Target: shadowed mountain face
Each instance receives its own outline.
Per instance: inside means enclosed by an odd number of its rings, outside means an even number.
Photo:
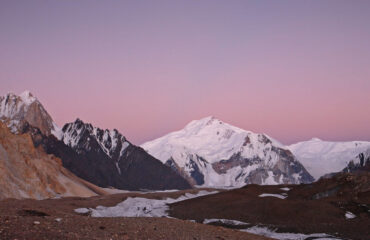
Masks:
[[[188,182],[170,168],[148,154],[142,149],[130,143],[116,130],[111,131],[95,128],[90,124],[85,124],[81,120],[77,120],[73,123],[66,124],[63,128],[62,142],[53,136],[45,136],[36,128],[29,127],[27,131],[31,131],[35,146],[41,145],[49,154],[53,154],[61,159],[65,167],[78,176],[101,187],[112,187],[120,189],[133,190],[148,189],[153,190],[182,189],[191,188]]]

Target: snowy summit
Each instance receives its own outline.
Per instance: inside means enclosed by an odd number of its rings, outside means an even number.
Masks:
[[[258,134],[244,130],[223,122],[213,117],[207,117],[202,119],[193,121],[186,125],[184,129],[174,132],[152,141],[143,144],[142,147],[152,155],[181,173],[189,179],[196,185],[225,187],[232,186],[241,186],[248,183],[268,184],[291,183],[310,182],[312,178],[302,166],[286,148],[275,140],[264,134]]]

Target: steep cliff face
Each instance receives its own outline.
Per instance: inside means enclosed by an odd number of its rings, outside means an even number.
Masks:
[[[105,191],[97,187],[80,179],[63,167],[60,159],[52,155],[46,154],[42,148],[36,148],[30,134],[12,134],[6,125],[0,122],[0,199],[5,198],[29,198],[40,199],[64,196],[74,196],[87,197],[99,194],[103,194]]]
[[[47,112],[39,101],[28,91],[26,91],[19,95],[20,96],[10,93],[4,96],[0,96],[0,120],[6,124],[12,131],[14,133],[19,132],[24,126],[26,122],[35,127],[39,128],[43,134],[48,135],[54,134],[58,135],[58,129],[56,125],[53,121],[51,117]]]
[[[196,120],[189,123],[184,129],[169,134],[141,145],[147,152],[174,169],[185,177],[190,179],[193,184],[202,186],[219,187],[231,186],[236,187],[251,183],[258,184],[308,183],[313,181],[312,177],[288,149],[275,140],[264,134],[258,134],[235,127],[221,121],[213,117],[208,117],[200,120]]]

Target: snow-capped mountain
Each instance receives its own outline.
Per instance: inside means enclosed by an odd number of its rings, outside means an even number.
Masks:
[[[184,129],[174,132],[152,141],[143,144],[142,146],[147,152],[173,168],[196,185],[215,187],[224,187],[231,186],[236,187],[251,183],[261,184],[300,183],[307,183],[313,181],[312,177],[288,149],[272,138],[264,134],[258,134],[235,127],[221,121],[213,117],[208,117],[200,120],[196,120],[189,123]]]
[[[308,141],[305,141],[290,145],[288,147],[291,151],[310,173],[315,179],[317,179],[326,174],[340,171],[348,165],[349,161],[355,158],[359,154],[365,151],[370,147],[370,142],[361,141],[341,142],[335,142],[323,141],[317,138],[314,138]]]
[[[78,119],[74,122],[70,123],[64,125],[60,138],[61,142],[55,142],[55,139],[48,139],[44,145],[48,152],[53,154],[61,158],[65,167],[70,170],[78,176],[99,186],[104,187],[114,187],[120,189],[134,190],[145,189],[159,190],[172,189],[185,189],[191,187],[187,181],[169,167],[165,165],[150,155],[141,148],[134,145],[127,141],[125,137],[116,130],[105,130],[95,127]]]
[[[32,95],[29,91],[25,91],[18,96],[12,93],[8,93],[8,94],[4,96],[0,96],[0,120],[6,124],[11,130],[14,133],[18,132],[23,127],[25,122],[27,122],[31,125],[38,128],[46,135],[53,134],[57,136],[59,132],[57,125],[53,121],[51,117],[44,108],[37,98]]]

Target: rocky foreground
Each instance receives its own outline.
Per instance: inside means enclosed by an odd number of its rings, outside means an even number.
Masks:
[[[366,240],[370,234],[370,172],[360,172],[355,174],[347,173],[337,175],[329,179],[323,179],[312,184],[263,186],[255,185],[248,185],[242,188],[230,190],[198,189],[170,192],[129,192],[111,195],[97,196],[86,198],[71,197],[58,199],[36,200],[21,200],[9,199],[0,201],[0,239],[188,239],[268,239],[264,237],[250,234],[254,233],[278,239],[357,239]],[[158,211],[161,202],[169,199],[182,199],[168,203],[167,212]],[[208,195],[199,196],[199,193],[208,191]],[[76,209],[86,209],[76,213]],[[117,217],[105,217],[112,214]],[[199,197],[191,198],[190,195]]]
[[[258,240],[269,239],[264,237],[221,227],[206,225],[183,220],[168,218],[129,218],[125,217],[115,218],[95,218],[85,215],[76,213],[74,209],[82,207],[113,206],[124,200],[128,197],[142,197],[142,194],[134,193],[125,193],[106,196],[99,196],[88,198],[71,198],[40,200],[21,200],[9,199],[0,201],[0,240],[15,239],[189,239],[193,240],[198,239],[243,239]],[[183,191],[173,193],[153,193],[145,194],[145,197],[159,199],[166,197],[176,198],[185,192]],[[191,193],[197,190],[190,190]]]
[[[323,179],[312,184],[264,186],[254,185],[248,185],[242,188],[175,203],[170,205],[170,216],[182,219],[192,219],[202,223],[205,219],[230,219],[244,222],[252,226],[262,226],[273,229],[277,232],[310,234],[315,233],[324,233],[333,238],[346,239],[369,239],[370,233],[370,172],[362,172],[355,174],[339,174],[329,179]],[[290,238],[294,239],[316,239],[314,238]],[[218,225],[225,225],[219,222]]]

